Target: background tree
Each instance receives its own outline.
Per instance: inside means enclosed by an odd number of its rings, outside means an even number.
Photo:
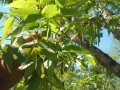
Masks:
[[[11,3],[7,6],[11,9],[8,13],[8,17],[5,23],[1,43],[9,36],[11,36],[11,44],[15,43],[19,44],[14,47],[9,45],[5,45],[1,50],[2,58],[3,58],[7,69],[12,72],[11,67],[14,58],[21,66],[18,68],[21,70],[25,70],[24,76],[27,88],[27,90],[33,90],[51,88],[51,86],[55,86],[60,89],[65,89],[65,83],[60,81],[54,69],[60,68],[60,74],[63,75],[67,64],[68,67],[75,65],[76,61],[80,63],[82,68],[86,69],[87,65],[89,61],[93,66],[98,62],[109,70],[117,76],[120,77],[120,64],[118,63],[106,54],[99,49],[94,46],[95,44],[99,44],[101,35],[100,31],[104,28],[108,28],[108,33],[112,32],[115,38],[119,40],[119,3],[117,0],[111,1],[113,0],[90,0],[92,1],[84,0],[76,0],[78,1],[70,0],[32,0],[18,0]],[[23,37],[29,35],[33,41],[29,40],[31,42],[25,42]],[[37,36],[40,32],[40,37],[35,37],[31,34],[35,32]],[[5,13],[1,12],[0,16],[2,17]],[[1,87],[3,86],[1,83]]]

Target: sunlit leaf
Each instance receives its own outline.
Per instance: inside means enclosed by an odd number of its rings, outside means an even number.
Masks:
[[[35,0],[18,0],[16,1],[15,1],[6,6],[7,7],[22,8],[25,8],[34,7],[39,3]]]
[[[60,7],[63,8],[65,4],[65,0],[55,0],[56,4]]]
[[[45,7],[44,7],[42,11],[42,15],[46,18],[50,18],[56,15],[57,13],[58,15],[58,11],[56,5],[49,5]]]
[[[89,54],[87,55],[85,55],[88,61],[94,66],[97,64],[94,56]]]
[[[40,0],[39,4],[40,2],[40,5],[50,2],[52,0]]]
[[[8,18],[6,21],[4,26],[4,30],[2,35],[1,44],[3,42],[10,33],[12,29],[14,22],[14,18]]]
[[[81,4],[87,1],[88,0],[69,0],[67,3],[67,5],[70,5]]]
[[[14,15],[25,16],[31,14],[35,14],[40,15],[40,13],[37,9],[29,7],[30,8],[23,8],[15,9],[9,12],[9,13]]]

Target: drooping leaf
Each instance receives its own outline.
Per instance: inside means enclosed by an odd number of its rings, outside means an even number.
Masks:
[[[51,84],[56,87],[60,89],[65,90],[64,87],[63,87],[61,82],[58,78],[54,72],[53,78],[52,79],[48,79]]]
[[[54,75],[55,63],[51,61],[51,64],[49,60],[48,60],[49,65],[50,64],[46,69],[46,71],[48,76],[46,76],[50,79],[52,79],[53,75]],[[46,66],[47,66],[47,65],[46,64]]]
[[[81,61],[81,65],[80,65],[83,70],[87,70],[88,68],[88,66],[85,60],[83,58]]]
[[[93,56],[89,54],[87,55],[85,55],[88,61],[94,66],[97,64],[94,56]]]
[[[8,18],[5,23],[4,28],[3,34],[2,35],[1,44],[3,42],[10,33],[12,29],[14,22],[14,18],[10,17],[12,18]]]
[[[9,12],[11,14],[15,15],[24,16],[25,18],[26,15],[35,14],[40,15],[40,13],[37,9],[29,7],[30,8],[23,8],[15,9]]]
[[[28,85],[27,90],[38,90],[39,86],[41,82],[41,78],[36,74],[33,76],[32,76],[30,80]]]
[[[10,73],[10,69],[13,61],[13,51],[11,46],[10,45],[6,45],[4,46],[2,52],[3,50],[3,55],[2,55],[8,70]]]
[[[16,1],[15,1],[6,6],[7,7],[22,8],[25,8],[34,7],[39,3],[35,0],[18,0]]]
[[[46,18],[50,18],[56,15],[57,14],[58,14],[57,6],[55,5],[49,5],[45,7],[44,7],[42,11],[42,15]]]
[[[27,78],[32,75],[33,71],[34,71],[35,65],[33,62],[29,67],[27,67],[26,71],[25,69],[24,77]]]
[[[59,31],[55,25],[51,23],[49,23],[50,27],[51,27],[51,31],[55,33],[61,34],[61,32],[59,32]]]
[[[56,4],[61,8],[63,8],[65,4],[65,0],[55,0]]]
[[[0,20],[3,16],[3,12],[0,12]]]
[[[26,56],[25,58],[25,55],[20,53],[18,48],[13,48],[13,56],[14,60],[15,60],[20,64],[22,64],[25,60]]]

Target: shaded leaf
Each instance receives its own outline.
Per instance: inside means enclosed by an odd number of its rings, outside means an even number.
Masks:
[[[33,62],[29,67],[27,67],[26,71],[25,69],[24,77],[27,78],[32,75],[32,74],[34,70],[34,68],[35,66]]]
[[[30,14],[26,16],[25,16],[23,20],[24,20],[24,24],[36,21],[36,20],[40,19],[41,15],[42,14]]]
[[[3,55],[2,55],[8,70],[10,73],[10,69],[13,61],[13,51],[11,46],[10,45],[6,45],[4,46],[2,52],[3,50]]]
[[[36,74],[33,76],[32,77],[29,82],[27,89],[28,90],[37,90],[38,89],[41,82],[41,78]]]
[[[0,12],[0,20],[3,16],[3,12]]]
[[[88,54],[93,53],[88,50],[82,47],[74,45],[67,45],[69,46],[65,46],[63,49],[63,52],[71,52],[79,54]]]

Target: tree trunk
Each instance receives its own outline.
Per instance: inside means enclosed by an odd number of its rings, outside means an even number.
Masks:
[[[13,63],[11,69],[11,73],[9,72],[4,62],[4,60],[0,60],[0,90],[8,90],[9,89],[21,80],[24,74],[24,70],[20,71],[21,70],[18,70],[19,65],[15,60]]]

